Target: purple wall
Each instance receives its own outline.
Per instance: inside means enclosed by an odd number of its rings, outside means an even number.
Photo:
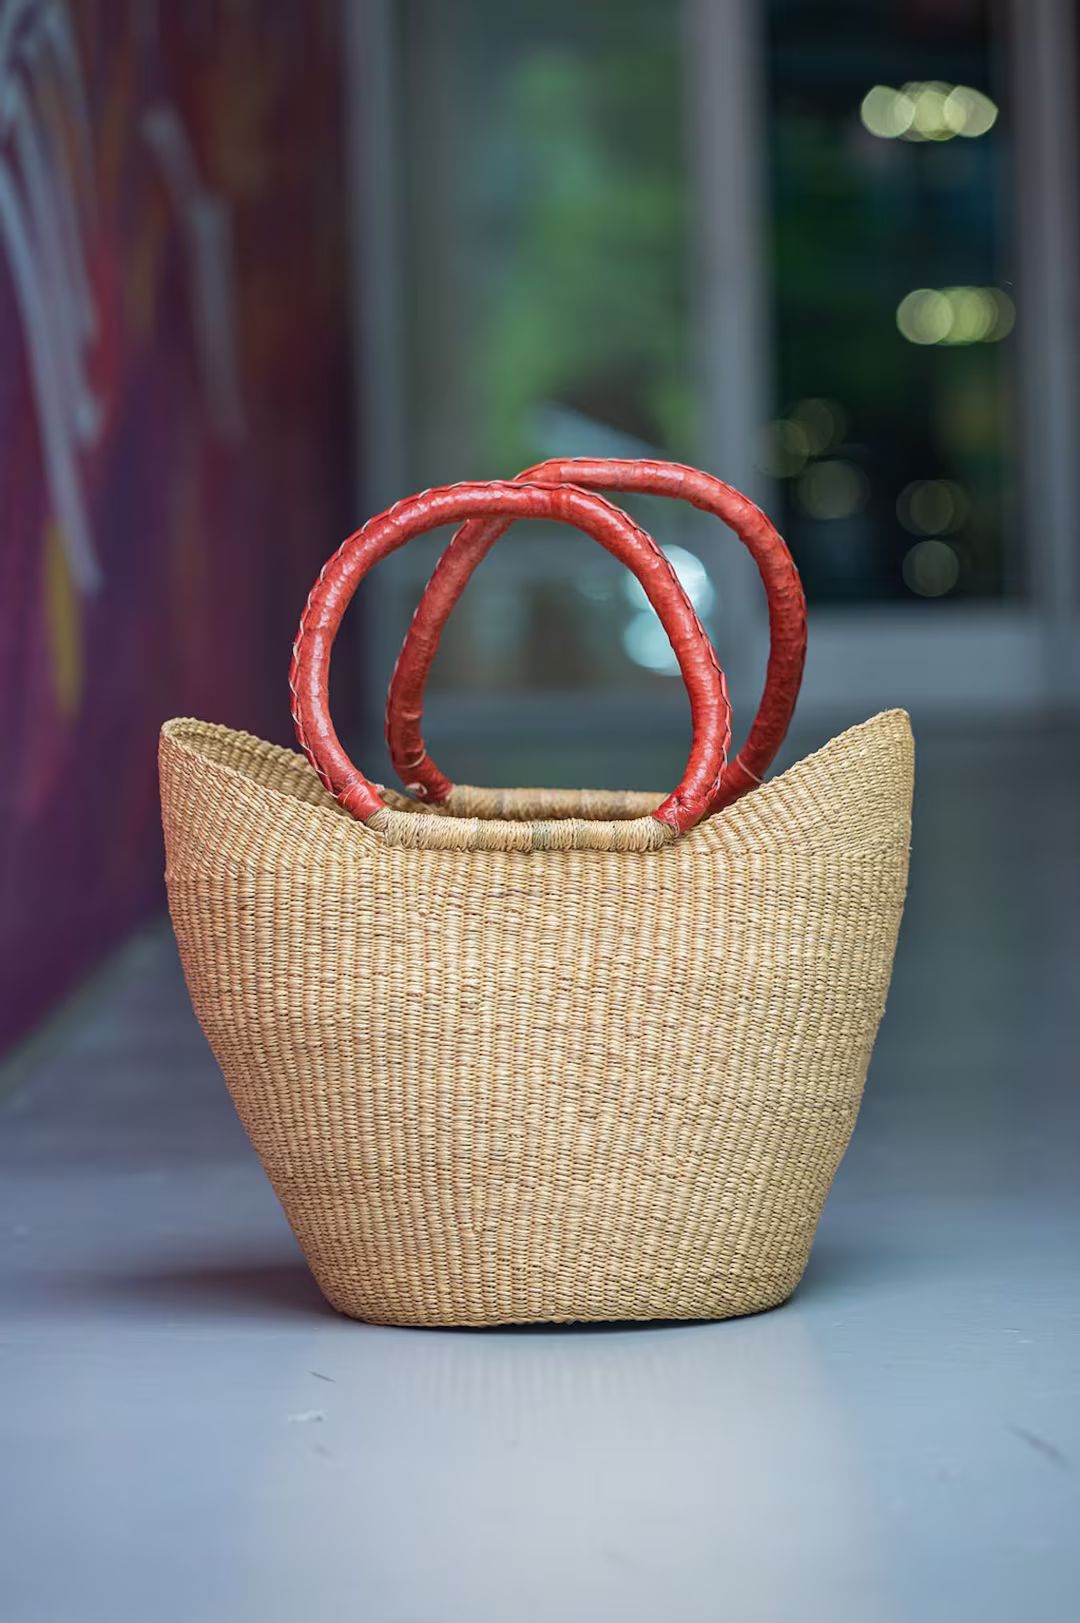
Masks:
[[[28,1029],[57,997],[163,897],[154,748],[161,719],[187,712],[288,739],[286,677],[290,640],[313,574],[350,525],[339,7],[279,0],[240,6],[204,0],[156,9],[133,0],[12,0],[0,5],[0,990],[0,1047]]]

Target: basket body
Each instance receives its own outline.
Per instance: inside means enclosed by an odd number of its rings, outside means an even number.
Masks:
[[[193,1003],[246,1127],[322,1290],[340,1311],[371,1321],[425,1325],[732,1316],[780,1304],[799,1282],[829,1186],[852,1130],[888,986],[906,886],[912,780],[911,733],[902,711],[879,715],[659,851],[413,849],[388,844],[338,808],[302,757],[218,726],[179,720],[163,729],[160,760],[170,908]],[[517,818],[640,814],[656,797],[455,790],[451,811]]]

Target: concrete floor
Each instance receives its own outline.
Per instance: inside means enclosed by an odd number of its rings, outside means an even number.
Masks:
[[[1060,1621],[1074,1615],[1080,1576],[1080,1076],[1080,875],[1076,739],[935,739],[922,741],[912,898],[861,1123],[830,1200],[807,1279],[790,1306],[759,1318],[714,1325],[491,1332],[408,1332],[340,1320],[323,1305],[241,1131],[189,1009],[167,932],[141,938],[22,1065],[0,1115],[0,1607],[3,1623],[485,1623],[655,1623]]]

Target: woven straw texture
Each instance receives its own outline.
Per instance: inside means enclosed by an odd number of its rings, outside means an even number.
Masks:
[[[655,851],[604,849],[445,849],[424,839],[445,816],[494,816],[520,826],[568,817],[619,820],[646,814],[659,796],[458,789],[439,811],[413,808],[418,842],[394,844],[338,807],[303,757],[218,726],[177,719],[163,728],[160,760],[170,906],[192,999],[243,1121],[325,1295],[341,1311],[367,1320],[425,1325],[731,1316],[780,1304],[799,1282],[828,1189],[853,1127],[888,984],[907,878],[913,750],[907,716],[894,710],[842,735],[789,771]]]

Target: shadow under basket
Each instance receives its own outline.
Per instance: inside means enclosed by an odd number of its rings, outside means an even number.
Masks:
[[[533,825],[528,850],[392,838],[343,811],[302,756],[219,726],[177,719],[162,729],[160,760],[170,907],[192,1000],[249,1134],[323,1292],[338,1310],[369,1321],[430,1325],[735,1316],[782,1303],[800,1281],[828,1189],[852,1131],[887,991],[907,880],[913,749],[907,715],[892,710],[840,735],[815,755],[655,850],[619,848],[619,822],[648,814],[658,796],[457,789],[436,815]],[[609,820],[610,847],[562,849],[536,833],[567,819]],[[433,812],[394,796],[395,812],[429,824]]]

